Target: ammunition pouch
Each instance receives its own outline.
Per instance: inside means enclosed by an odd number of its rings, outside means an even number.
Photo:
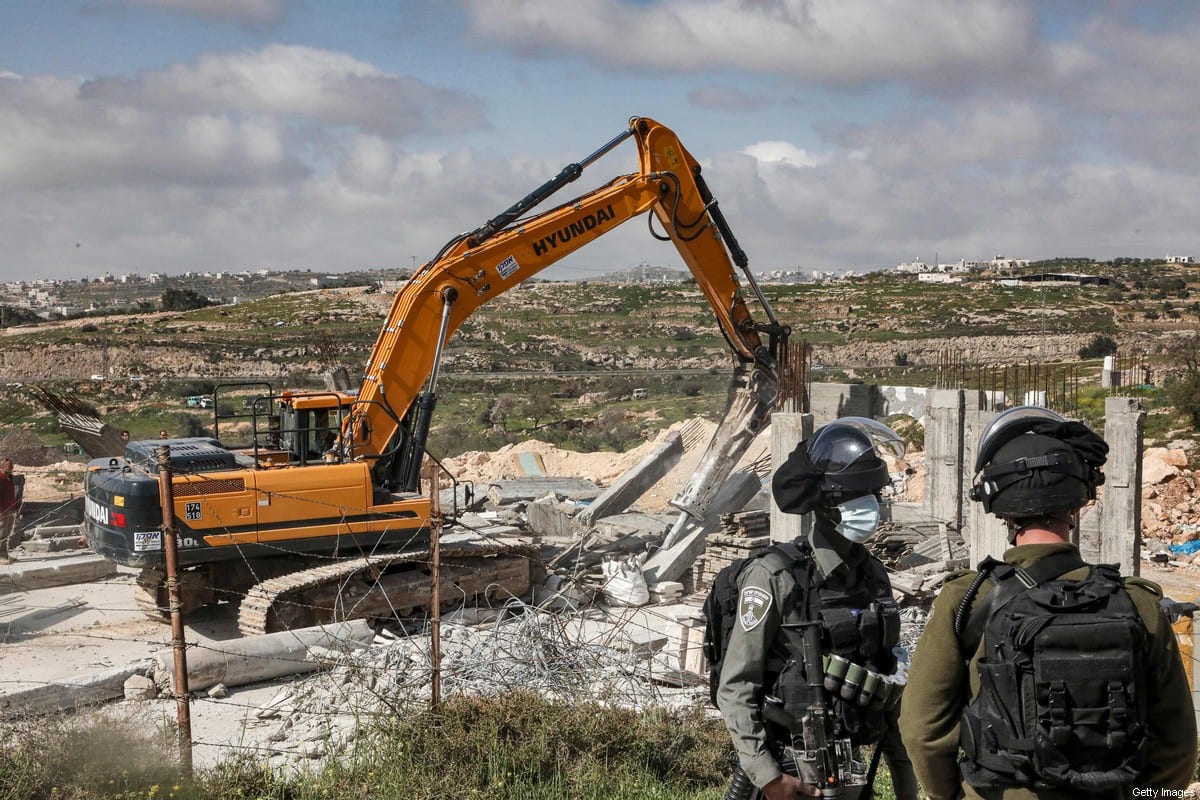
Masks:
[[[882,659],[890,658],[892,648],[899,644],[900,624],[899,610],[895,602],[879,600],[869,603],[866,608],[839,607],[822,609],[818,615],[826,639],[832,652],[854,661]]]

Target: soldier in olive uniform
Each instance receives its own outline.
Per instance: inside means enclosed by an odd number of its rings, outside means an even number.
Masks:
[[[804,622],[820,621],[824,653],[838,652],[881,675],[890,675],[896,669],[895,641],[887,641],[880,628],[889,623],[898,632],[898,621],[885,568],[863,545],[879,524],[879,491],[891,482],[887,468],[875,450],[888,449],[897,457],[904,453],[904,444],[892,429],[872,419],[847,417],[826,425],[809,441],[800,444],[773,478],[773,493],[779,507],[788,513],[814,513],[815,524],[808,540],[798,539],[790,552],[805,561],[799,571],[777,548],[749,562],[738,577],[738,610],[722,663],[716,701],[730,732],[740,765],[727,797],[751,797],[755,786],[767,800],[821,795],[820,789],[782,769],[778,744],[788,735],[764,717],[764,702],[789,664],[804,670],[803,646],[795,632]],[[917,800],[916,781],[894,724],[894,711],[858,712],[856,703],[833,700],[835,712],[854,745],[880,743],[892,773],[898,800]],[[879,607],[886,607],[892,616],[884,620]]]
[[[915,652],[900,719],[902,735],[923,788],[933,800],[957,798],[1104,798],[1164,796],[1160,790],[1186,788],[1196,765],[1196,724],[1190,692],[1174,634],[1160,606],[1161,591],[1156,584],[1131,577],[1122,580],[1133,607],[1121,605],[1135,630],[1144,625],[1144,644],[1137,656],[1145,674],[1107,684],[1108,707],[1120,706],[1129,687],[1143,694],[1144,716],[1128,714],[1143,726],[1134,744],[1146,743],[1141,753],[1123,762],[1125,735],[1109,733],[1111,748],[1100,746],[1096,764],[1089,767],[1051,761],[1044,743],[1052,740],[1055,747],[1072,746],[1068,737],[1055,738],[1053,722],[1029,710],[1042,701],[1013,699],[1005,709],[1010,725],[1045,725],[1049,734],[1009,738],[1014,747],[976,746],[973,741],[960,739],[960,730],[975,729],[982,683],[979,662],[986,657],[982,629],[997,612],[1000,590],[973,570],[948,579],[936,600]],[[1081,581],[1093,573],[1068,540],[1076,512],[1094,496],[1108,448],[1101,438],[1082,425],[1041,408],[1017,407],[998,416],[982,436],[975,471],[980,477],[970,496],[1008,524],[1010,544],[1003,561],[1021,568],[1027,592],[1040,572],[1044,581]],[[1081,653],[1075,669],[1068,663],[1057,670],[1063,684],[1080,681],[1080,695],[1096,690],[1098,662]],[[1062,725],[1115,723],[1078,717],[1073,709],[1062,714]],[[986,736],[1011,736],[1005,723],[987,726]],[[1079,770],[1090,768],[1093,785],[1085,789],[1078,782]],[[1024,746],[1039,755],[1029,759],[1013,758]],[[1009,567],[985,563],[984,574]],[[1112,570],[1113,584],[1119,587],[1122,578]],[[997,686],[989,671],[988,687]],[[1076,784],[1063,779],[1069,772]]]

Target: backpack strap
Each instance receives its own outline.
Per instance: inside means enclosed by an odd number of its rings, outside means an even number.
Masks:
[[[1088,565],[1075,550],[1067,550],[1052,554],[1025,568],[990,557],[985,558],[979,565],[978,572],[956,610],[954,621],[954,629],[965,658],[970,659],[982,638],[983,629],[993,612],[1002,607],[1020,593],[1079,568]],[[997,585],[979,608],[973,608],[975,598],[982,583],[989,578]]]
[[[810,619],[810,597],[813,586],[813,571],[814,565],[811,548],[806,541],[799,543],[793,541],[777,543],[770,546],[767,552],[776,551],[786,560],[786,568],[790,571],[800,593],[801,601],[800,608],[804,619]]]
[[[799,594],[799,603],[800,619],[811,622],[811,598],[814,587],[813,575],[815,567],[811,549],[807,542],[792,542],[773,543],[765,554],[775,553],[786,560],[786,569],[790,572]],[[779,634],[783,641],[783,649],[790,653],[803,653],[802,632],[789,624],[784,624],[781,628]]]

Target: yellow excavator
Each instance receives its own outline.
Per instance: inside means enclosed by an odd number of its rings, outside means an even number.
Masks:
[[[129,443],[123,457],[91,461],[85,483],[85,535],[92,550],[117,563],[141,568],[139,600],[150,615],[163,616],[167,607],[157,455],[162,444],[168,447],[183,610],[222,601],[240,601],[239,626],[247,634],[315,624],[346,617],[384,618],[428,606],[428,537],[433,501],[422,475],[444,347],[455,330],[483,304],[637,216],[648,213],[650,234],[675,245],[710,305],[735,359],[727,408],[693,478],[672,502],[683,521],[703,517],[714,495],[767,419],[779,393],[779,363],[785,357],[789,329],[777,321],[696,162],[672,131],[652,119],[634,117],[624,131],[475,230],[455,236],[396,293],[357,392],[273,392],[267,384],[243,401],[250,419],[250,442],[237,446],[222,443],[219,427],[224,412],[217,387],[214,436]],[[462,560],[449,573],[459,595],[518,590],[529,581],[528,561],[504,545],[443,545],[442,555]],[[549,210],[532,210],[581,176],[585,169],[629,139],[636,144],[640,167]],[[751,316],[736,269],[740,269],[765,317],[760,323]]]

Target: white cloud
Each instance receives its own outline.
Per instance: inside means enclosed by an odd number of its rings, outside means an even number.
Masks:
[[[271,45],[256,51],[201,55],[194,63],[174,65],[161,70],[142,73],[133,79],[100,78],[83,83],[78,91],[82,99],[107,105],[126,105],[168,113],[207,111],[272,114],[332,125],[349,125],[388,136],[402,136],[417,132],[457,132],[484,124],[479,100],[459,91],[435,87],[413,77],[387,74],[374,66],[341,53],[298,46]]]
[[[558,0],[462,0],[471,17],[472,34],[529,55],[581,56],[615,68],[651,68],[680,72],[718,68],[732,68],[789,75],[800,81],[840,86],[898,80],[934,85],[959,82],[969,75],[1023,72],[1041,57],[1035,16],[1029,4],[997,0],[929,0],[917,4],[903,0],[663,0],[649,3],[606,0],[577,0],[565,8]]]
[[[822,159],[812,155],[802,148],[785,141],[765,141],[751,145],[742,151],[761,162],[773,164],[783,164],[795,167],[809,167],[818,164]]]

